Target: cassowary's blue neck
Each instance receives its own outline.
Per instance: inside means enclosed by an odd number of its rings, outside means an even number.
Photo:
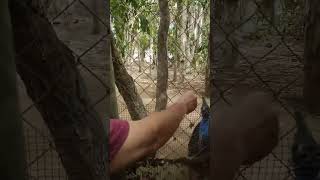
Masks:
[[[206,149],[207,146],[208,148],[209,140],[209,125],[210,113],[210,109],[204,97],[202,97],[203,104],[202,105],[201,110],[201,114],[202,118],[199,124],[198,136],[199,138],[199,148],[202,149]]]
[[[206,118],[204,116],[200,122],[199,127],[199,137],[202,139],[208,138],[209,136],[209,118]]]

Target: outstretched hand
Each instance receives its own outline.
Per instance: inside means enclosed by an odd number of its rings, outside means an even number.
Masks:
[[[194,92],[190,90],[191,91],[188,91],[180,96],[176,102],[177,103],[182,104],[185,110],[186,114],[188,114],[195,110],[195,109],[197,106],[197,98]]]

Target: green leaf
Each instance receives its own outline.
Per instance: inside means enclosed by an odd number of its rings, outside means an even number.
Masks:
[[[149,22],[147,18],[145,16],[141,16],[139,17],[140,21],[140,27],[141,31],[145,33],[150,34]]]
[[[139,2],[136,0],[127,0],[127,1],[134,9],[138,9],[139,7]]]

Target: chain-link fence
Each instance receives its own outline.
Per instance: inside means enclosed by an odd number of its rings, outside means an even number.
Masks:
[[[280,121],[281,129],[281,141],[277,148],[266,158],[250,167],[243,167],[236,179],[293,179],[290,160],[290,149],[294,132],[294,123],[290,112],[292,107],[300,107],[300,100],[302,89],[303,17],[304,2],[279,0],[267,1],[240,0],[235,3],[228,3],[228,1],[216,1],[215,12],[216,18],[214,22],[216,28],[214,33],[215,61],[214,76],[215,82],[213,91],[217,92],[212,108],[216,107],[230,93],[243,85],[270,92],[276,97],[283,110]],[[72,54],[76,57],[78,69],[86,84],[92,105],[99,115],[99,119],[104,119],[107,106],[106,97],[108,95],[106,82],[108,78],[106,71],[106,48],[107,28],[104,20],[105,16],[104,1],[94,5],[91,1],[80,0],[66,1],[39,1],[42,8],[46,14],[58,37],[72,50]],[[208,1],[202,1],[177,0],[169,1],[170,23],[168,37],[168,104],[172,103],[183,92],[190,89],[195,90],[199,98],[198,103],[203,95],[208,98],[209,77],[208,58],[208,43],[210,6]],[[147,1],[111,1],[111,14],[112,18],[111,27],[114,34],[114,46],[117,50],[117,60],[123,64],[133,80],[147,112],[154,112],[156,101],[157,69],[157,37],[159,22],[159,7],[157,1],[149,0]],[[28,177],[32,179],[67,179],[66,171],[62,164],[50,133],[38,110],[40,102],[34,102],[28,97],[24,83],[20,81],[20,98],[25,131]],[[167,159],[174,159],[187,156],[188,145],[190,137],[201,116],[199,103],[197,109],[185,117],[180,127],[175,134],[164,147],[159,150],[153,163],[149,161],[134,172],[134,176],[149,177],[156,176],[161,179],[181,179],[191,175],[189,170],[172,163],[165,163]],[[131,120],[131,117],[125,100],[117,90],[118,111],[121,119]],[[47,51],[36,46],[41,51]],[[35,39],[39,38],[36,32]]]
[[[108,94],[106,82],[106,46],[107,32],[104,25],[106,17],[105,2],[96,0],[95,5],[90,1],[40,1],[12,1],[11,13],[13,21],[16,41],[16,47],[18,74],[20,78],[18,83],[24,129],[26,149],[26,168],[28,179],[67,179],[67,167],[62,165],[69,164],[69,171],[81,175],[81,168],[77,168],[77,163],[72,165],[64,154],[69,154],[70,158],[79,159],[78,163],[83,165],[84,171],[90,171],[92,176],[106,177],[107,150],[106,146],[108,141],[102,132],[105,127],[101,123],[105,116],[107,106],[105,101]],[[86,170],[91,161],[96,162],[95,169]],[[81,143],[87,143],[86,149],[81,149]],[[71,149],[61,149],[66,143]],[[99,139],[102,146],[93,144]],[[92,178],[83,176],[84,180]],[[80,138],[82,142],[76,146]],[[88,155],[83,156],[84,150]],[[92,155],[99,156],[95,159]],[[79,179],[75,175],[73,179]],[[78,119],[73,122],[73,118]]]
[[[238,1],[238,3],[221,3],[216,5],[216,13],[214,39],[215,53],[215,71],[214,75],[216,96],[213,109],[220,105],[223,100],[222,96],[227,96],[241,86],[248,86],[269,92],[276,96],[282,107],[281,126],[281,140],[279,145],[272,154],[262,161],[250,167],[243,168],[239,174],[239,179],[293,179],[293,174],[290,167],[290,149],[292,142],[294,123],[290,113],[291,108],[301,104],[295,100],[301,98],[302,88],[302,79],[303,75],[302,68],[303,30],[303,3],[299,2],[292,3],[283,1]],[[169,71],[169,88],[168,93],[169,99],[176,96],[187,89],[192,89],[198,92],[199,97],[204,96],[205,92],[207,59],[207,47],[209,15],[208,2],[195,1],[191,2],[185,1],[170,1],[170,13],[171,19],[169,31],[168,49],[170,66]],[[141,90],[140,94],[149,101],[145,103],[149,105],[153,111],[155,104],[156,74],[152,64],[157,52],[151,50],[146,53],[149,58],[142,63],[139,49],[137,49],[137,53],[128,54],[124,55],[128,66],[128,70]],[[173,159],[186,156],[188,143],[193,129],[200,119],[200,112],[198,108],[194,113],[186,117],[172,139],[158,152],[157,158],[164,159]],[[156,165],[145,165],[149,168],[141,168],[142,173],[149,177],[155,176],[160,178],[167,179],[173,176],[182,178],[190,173],[182,170],[175,165],[163,165],[164,161],[157,161]],[[129,33],[131,38],[129,42],[138,46],[141,41],[140,37],[147,35],[151,41],[156,37],[156,33],[142,32]],[[145,9],[154,13],[154,17],[158,18],[158,9],[155,1],[140,7],[141,12]],[[121,23],[121,17],[116,16],[113,23]],[[159,19],[153,19],[149,22],[158,25]],[[134,17],[135,10],[133,7],[132,12],[128,17]],[[297,18],[296,24],[288,19]]]
[[[287,20],[291,17],[290,10],[286,9],[288,1],[240,1],[239,4],[226,2],[218,8],[219,12],[223,12],[221,19],[216,19],[214,23],[216,28],[214,36],[216,40],[214,43],[215,49],[214,75],[216,98],[212,108],[217,109],[221,102],[228,98],[230,94],[238,93],[238,88],[244,85],[250,87],[250,89],[258,89],[272,94],[275,98],[274,100],[281,106],[280,129],[280,142],[277,148],[267,157],[263,160],[251,166],[242,168],[239,173],[237,179],[294,179],[294,174],[291,167],[291,148],[293,140],[294,130],[294,122],[291,111],[295,108],[301,108],[301,101],[292,101],[302,97],[302,80],[303,75],[302,68],[302,55],[303,43],[301,39],[303,33],[301,33],[302,23],[297,21],[297,25],[287,24]],[[300,32],[300,33],[289,34],[288,32]],[[303,19],[300,16],[295,19]],[[299,5],[295,4],[297,10]],[[299,8],[303,9],[301,3]],[[302,15],[301,10],[298,14]]]

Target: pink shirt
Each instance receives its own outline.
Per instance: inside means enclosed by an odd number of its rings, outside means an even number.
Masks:
[[[109,158],[111,162],[115,156],[118,152],[124,143],[128,135],[129,129],[129,125],[128,121],[116,119],[111,119],[110,122],[109,141]]]

